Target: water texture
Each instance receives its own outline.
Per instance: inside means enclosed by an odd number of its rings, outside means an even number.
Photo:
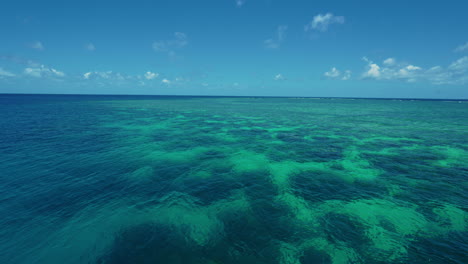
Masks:
[[[290,98],[242,98],[0,95],[0,263],[272,263],[285,264],[330,263],[467,263],[468,235],[468,101],[446,101]]]

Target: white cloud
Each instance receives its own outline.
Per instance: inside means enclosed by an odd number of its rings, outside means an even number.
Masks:
[[[24,69],[24,74],[34,77],[38,78],[45,77],[65,77],[65,73],[61,71],[59,71],[53,68],[49,68],[43,65],[38,66],[40,67],[28,67]]]
[[[455,52],[460,52],[468,50],[468,42],[466,42],[466,43],[459,46],[453,51]]]
[[[407,67],[406,65],[406,69],[410,71],[416,70],[420,70],[423,68],[416,66],[412,65],[408,65]]]
[[[110,79],[112,76],[112,71],[107,71],[105,72],[94,72],[93,75],[95,75],[101,78],[106,79]]]
[[[286,25],[280,25],[277,30],[277,36],[279,41],[283,41],[285,37],[286,32],[288,28]]]
[[[384,66],[382,67],[366,58],[364,59],[368,64],[367,69],[363,74],[363,78],[375,79],[380,80],[403,79],[407,81],[414,81],[419,78],[420,72],[422,68],[417,66],[411,65],[397,64],[395,59],[391,58],[387,59],[383,62]]]
[[[271,39],[268,39],[264,41],[264,44],[266,48],[271,49],[275,49],[279,48],[280,45],[275,40]]]
[[[316,30],[324,32],[328,30],[328,29],[331,24],[344,24],[345,20],[346,19],[342,16],[335,16],[331,13],[328,13],[324,14],[319,14],[313,17],[313,20],[304,27],[305,31]]]
[[[5,77],[15,77],[16,75],[8,71],[7,71],[0,67],[0,78]]]
[[[24,73],[27,75],[35,77],[42,77],[42,74],[40,68],[25,68]]]
[[[65,73],[62,72],[52,68],[49,70],[54,74],[56,75],[54,76],[63,77],[65,76]]]
[[[184,47],[188,45],[188,38],[186,34],[181,32],[175,32],[174,34],[174,38],[169,40],[162,40],[153,42],[153,46],[152,44],[153,49],[157,52],[162,52],[166,53],[171,57],[175,56],[175,49],[179,49]]]
[[[384,65],[391,66],[395,64],[396,62],[397,61],[393,58],[387,58],[387,59],[383,61],[383,63]]]
[[[422,68],[417,66],[411,65],[409,65],[405,67],[400,69],[396,72],[393,73],[393,77],[392,75],[388,75],[387,78],[390,79],[394,79],[398,78],[401,79],[405,79],[409,82],[415,82],[420,76],[420,70],[422,70]],[[392,73],[392,70],[388,70],[389,73]]]
[[[187,45],[188,44],[187,35],[185,33],[179,32],[175,32],[174,34],[175,38],[174,43],[177,47],[183,47]]]
[[[346,70],[343,75],[342,80],[349,80],[351,77],[351,72],[350,70]]]
[[[43,45],[40,41],[37,41],[33,42],[30,46],[31,48],[41,51],[45,49]]]
[[[117,80],[122,81],[127,79],[131,77],[127,76],[125,76],[120,73],[116,73],[112,71],[95,71],[93,72],[87,72],[83,74],[83,78],[87,80],[96,79],[100,79],[113,80]]]
[[[82,80],[87,80],[91,82],[103,83],[119,85],[124,84],[144,85],[155,84],[153,81],[158,79],[161,75],[158,73],[148,71],[143,74],[135,75],[130,75],[122,73],[110,71],[90,71],[82,74]],[[188,78],[179,76],[171,79],[166,78],[160,79],[161,85],[169,85],[173,86],[191,83],[191,80]]]
[[[371,63],[370,62],[368,71],[365,73],[365,77],[376,78],[380,78],[381,74],[380,70],[380,66],[374,63]]]
[[[96,49],[94,44],[93,43],[89,43],[85,45],[85,49],[89,51],[94,51]]]
[[[341,74],[341,73],[336,67],[332,67],[332,69],[324,74],[327,77],[332,78],[336,78],[340,76]]]
[[[280,47],[285,38],[288,27],[284,25],[280,25],[277,29],[275,38],[268,39],[264,41],[264,44],[266,48],[271,49],[276,49]]]
[[[464,85],[468,84],[468,57],[465,56],[452,63],[445,69],[440,66],[436,66],[429,69],[426,73],[427,77],[432,83],[440,85]]]
[[[115,75],[115,79],[120,80],[125,80],[126,78],[120,73],[116,73]]]
[[[285,80],[285,77],[281,74],[277,74],[276,76],[275,74],[274,80],[276,81]]]
[[[235,0],[236,5],[237,7],[241,7],[245,4],[246,0]]]
[[[461,72],[465,71],[465,73],[468,69],[468,56],[466,56],[461,58],[449,65],[449,69],[454,71]]]
[[[410,64],[395,63],[384,63],[384,66],[380,66],[364,57],[363,60],[367,62],[368,64],[366,69],[362,75],[362,77],[366,79],[385,80],[399,80],[409,82],[428,82],[434,84],[445,84],[460,85],[468,83],[468,55],[455,61],[445,68],[439,66],[435,66],[425,70],[424,68]]]
[[[85,79],[89,79],[92,73],[93,72],[88,72],[84,74],[83,75],[84,80]]]
[[[147,80],[151,80],[156,78],[160,75],[158,73],[154,73],[149,71],[145,73],[144,76]]]
[[[350,70],[346,70],[343,74],[335,67],[332,67],[330,71],[324,73],[324,76],[330,79],[334,79],[339,80],[337,79],[344,80],[349,80],[351,77],[351,72]]]
[[[447,84],[447,81],[451,79],[451,75],[440,66],[435,66],[431,68],[426,72],[429,81],[435,84]]]

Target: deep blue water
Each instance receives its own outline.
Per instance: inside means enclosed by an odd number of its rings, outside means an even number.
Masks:
[[[303,263],[467,263],[468,240],[468,101],[289,98],[36,95],[0,95],[0,263]]]

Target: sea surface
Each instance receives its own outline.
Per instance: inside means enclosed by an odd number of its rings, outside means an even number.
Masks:
[[[182,264],[275,263],[282,264],[335,263],[468,263],[468,101],[456,101],[295,98],[188,97],[16,95],[0,95],[0,263],[51,263],[178,263]]]

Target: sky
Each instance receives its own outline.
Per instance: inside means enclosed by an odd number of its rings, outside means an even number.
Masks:
[[[369,0],[352,1],[237,0],[85,1],[39,1],[3,0],[0,9],[0,93],[108,94],[197,95],[275,96],[417,98],[437,98],[468,99],[468,0],[389,1]]]

